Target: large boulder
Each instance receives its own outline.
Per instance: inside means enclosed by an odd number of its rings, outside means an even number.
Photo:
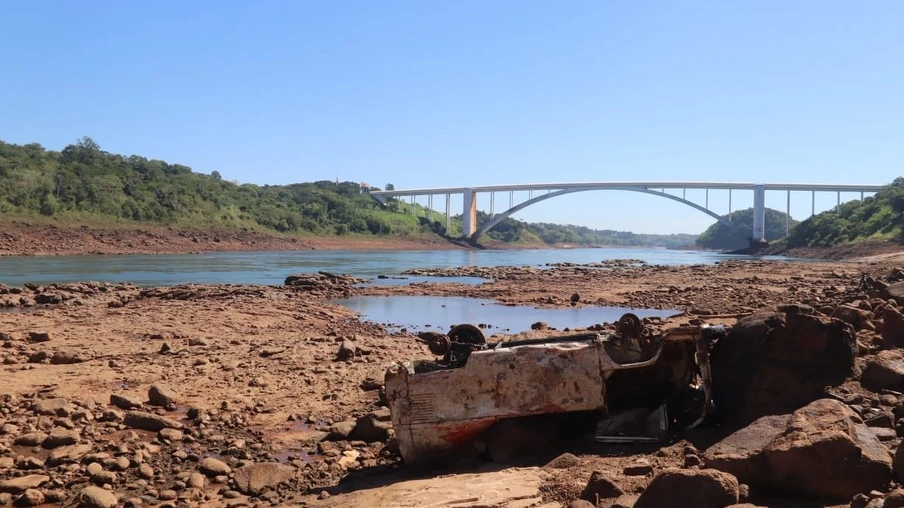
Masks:
[[[739,502],[739,487],[738,480],[730,474],[713,470],[695,470],[667,469],[658,473],[634,504],[634,508],[682,508],[692,506],[696,508],[722,508]]]
[[[866,359],[860,379],[862,386],[870,390],[877,392],[884,389],[899,390],[904,387],[904,351],[896,350],[884,350]]]
[[[854,411],[840,402],[830,399],[820,399],[788,415],[763,417],[747,427],[736,432],[708,449],[704,457],[707,466],[734,475],[743,483],[768,491],[833,498],[848,500],[856,494],[882,488],[892,479],[892,459],[888,451]]]
[[[786,311],[756,313],[739,320],[727,336],[719,340],[712,349],[710,362],[712,366],[713,400],[720,419],[726,423],[746,424],[765,415],[789,413],[823,396],[825,387],[839,385],[855,372],[856,341],[853,328],[842,321],[817,315],[809,307],[799,305],[785,307]]]

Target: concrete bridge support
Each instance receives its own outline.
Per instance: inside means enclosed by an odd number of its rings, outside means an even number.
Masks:
[[[477,193],[471,188],[465,188],[463,191],[463,238],[470,239],[477,228]]]
[[[755,184],[754,189],[754,204],[753,227],[751,243],[762,243],[766,242],[765,235],[765,184]]]

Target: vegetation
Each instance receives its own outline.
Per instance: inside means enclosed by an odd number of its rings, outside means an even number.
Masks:
[[[389,199],[385,208],[372,199],[359,183],[323,181],[277,186],[242,184],[225,180],[215,171],[208,175],[193,172],[190,167],[137,156],[126,156],[105,152],[91,139],[86,137],[58,152],[47,150],[38,144],[16,145],[0,141],[0,214],[6,218],[41,215],[63,221],[139,223],[189,227],[255,228],[290,234],[311,235],[354,235],[459,237],[462,231],[460,216],[451,221],[447,232],[445,215],[400,200]],[[508,218],[491,230],[484,238],[505,243],[685,247],[693,244],[694,235],[646,235],[543,223],[531,224]],[[485,223],[490,217],[479,211],[478,223]],[[393,183],[385,184],[385,190],[394,190]]]
[[[39,144],[17,145],[0,142],[0,212],[5,216],[39,213],[46,216],[112,218],[143,223],[192,226],[257,226],[278,232],[323,235],[337,234],[402,235],[434,234],[433,224],[419,220],[414,214],[392,213],[408,210],[408,205],[394,200],[386,211],[365,193],[358,183],[322,181],[281,186],[262,186],[224,181],[216,170],[209,175],[194,173],[189,167],[136,156],[125,156],[105,152],[89,137],[58,152],[46,150]]]
[[[733,212],[730,217],[731,228],[720,222],[716,222],[701,234],[696,240],[696,244],[699,248],[718,250],[737,250],[749,247],[749,240],[752,236],[753,208]],[[767,207],[765,213],[765,240],[771,241],[786,237],[787,214]],[[792,229],[796,225],[797,221],[791,220]],[[728,214],[722,217],[728,219]]]
[[[877,239],[893,239],[902,242],[904,233],[904,178],[898,178],[873,196],[860,201],[853,201],[843,204],[838,208],[815,215],[802,222],[792,230],[787,242],[788,247],[825,247],[841,243]]]

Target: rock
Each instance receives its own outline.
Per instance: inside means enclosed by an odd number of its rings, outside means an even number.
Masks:
[[[384,441],[389,438],[389,432],[392,428],[391,422],[380,421],[376,415],[372,413],[358,419],[351,436],[369,443],[371,442]]]
[[[57,428],[54,428],[41,445],[45,448],[53,449],[62,446],[74,445],[80,442],[81,438],[80,434],[75,431]]]
[[[198,467],[199,470],[206,475],[211,477],[219,475],[227,475],[231,473],[232,469],[227,464],[220,460],[210,457],[206,457],[199,462]]]
[[[884,350],[867,359],[860,378],[861,384],[866,388],[873,391],[880,391],[884,389],[898,390],[904,387],[904,352],[896,349],[894,350]]]
[[[53,399],[40,399],[35,402],[34,407],[35,412],[40,415],[44,415],[66,417],[70,416],[76,410],[75,406],[65,399],[61,398],[55,398]]]
[[[277,463],[268,462],[246,465],[235,470],[234,480],[239,490],[248,495],[256,495],[261,493],[264,489],[273,487],[293,479],[295,475],[295,468]]]
[[[567,505],[567,508],[596,508],[596,505],[592,503],[582,499],[578,499],[571,502]]]
[[[580,459],[571,453],[563,453],[550,461],[542,467],[545,469],[566,469],[580,465]]]
[[[150,387],[148,393],[149,403],[153,405],[167,407],[165,406],[175,405],[177,398],[177,394],[171,389],[162,385],[155,384]]]
[[[25,476],[3,480],[0,480],[0,492],[5,492],[15,494],[22,493],[29,489],[34,489],[38,488],[45,483],[50,481],[50,477],[45,475],[35,474]]]
[[[355,429],[358,422],[351,420],[338,422],[330,426],[329,433],[326,439],[335,441],[340,440],[347,440]]]
[[[856,350],[855,334],[850,326],[839,320],[797,312],[759,312],[739,320],[727,336],[721,339],[713,346],[711,355],[713,398],[720,420],[737,424],[746,424],[764,415],[789,413],[823,396],[825,386],[837,386],[854,373]]]
[[[864,310],[848,305],[838,305],[830,316],[841,320],[853,326],[857,330],[875,330],[875,326],[872,322],[872,312]]]
[[[336,360],[343,361],[351,360],[355,356],[356,350],[355,345],[351,341],[345,340],[340,344],[339,350],[337,351]]]
[[[205,488],[206,483],[206,479],[204,475],[199,473],[192,473],[189,477],[186,483],[188,487],[201,489]]]
[[[27,358],[27,363],[41,363],[45,360],[49,359],[51,355],[46,351],[38,351],[29,355],[28,360]]]
[[[155,473],[153,467],[148,464],[144,463],[139,466],[138,471],[138,475],[142,478],[146,479],[150,479],[154,477]]]
[[[546,330],[549,328],[548,323],[547,323],[543,321],[539,321],[532,324],[531,325],[531,330]]]
[[[118,504],[118,500],[115,494],[102,488],[94,486],[88,486],[80,491],[78,498],[79,505],[86,508],[110,508],[114,507]]]
[[[724,439],[707,450],[704,457],[707,467],[733,474],[744,483],[764,490],[848,500],[859,492],[865,492],[885,486],[892,479],[891,458],[886,448],[852,410],[840,402],[830,399],[820,399],[789,415],[764,417]]]
[[[169,418],[150,413],[138,411],[128,411],[125,415],[123,422],[126,426],[136,429],[145,430],[153,432],[158,432],[165,428],[182,429],[182,424]]]
[[[36,343],[47,342],[51,340],[49,333],[45,332],[28,332],[27,337],[27,342],[32,343]]]
[[[739,502],[739,487],[737,479],[730,474],[718,471],[708,470],[694,470],[668,469],[660,472],[656,475],[634,504],[634,508],[681,508],[691,506],[698,508],[721,508]]]
[[[886,306],[882,312],[883,320],[882,335],[883,343],[886,348],[895,348],[904,347],[904,315],[894,307],[890,306]]]
[[[45,496],[40,490],[34,489],[28,489],[13,502],[15,506],[29,507],[41,505],[45,502]]]
[[[612,504],[610,508],[633,508],[639,497],[638,495],[632,495],[627,494],[618,497]]]
[[[653,466],[645,459],[642,458],[624,467],[623,474],[630,476],[644,476],[653,473]]]
[[[570,301],[573,303],[577,303],[579,302],[581,298],[579,293],[573,293],[570,298]]]
[[[110,399],[110,403],[115,406],[121,409],[125,410],[129,410],[135,408],[142,407],[142,402],[138,398],[134,397],[124,394],[111,394]]]
[[[164,428],[159,431],[159,438],[166,441],[175,442],[182,441],[183,437],[183,433],[176,429],[168,428]]]
[[[101,471],[91,476],[92,483],[101,486],[106,485],[104,484],[115,485],[118,480],[118,476],[115,472],[109,471]]]
[[[896,282],[898,283],[889,284],[888,286],[881,290],[881,295],[883,299],[892,299],[896,301],[899,306],[904,305],[904,282]]]
[[[601,499],[616,498],[624,494],[624,492],[610,477],[599,471],[594,471],[591,475],[585,488],[580,497],[584,500],[596,503]]]
[[[38,446],[42,444],[48,435],[43,432],[38,431],[24,434],[17,437],[13,442],[14,445],[21,446]]]
[[[92,451],[92,445],[85,443],[59,447],[53,450],[47,460],[47,464],[51,466],[75,462]]]
[[[264,358],[267,358],[275,356],[287,351],[287,347],[263,347],[260,352],[259,355]]]
[[[0,492],[0,506],[6,506],[11,504],[13,500],[12,496],[10,493]]]
[[[888,494],[885,498],[883,504],[883,508],[904,508],[904,489],[896,489]]]
[[[191,347],[202,347],[207,346],[209,345],[208,341],[202,338],[189,338],[188,341],[188,346]]]
[[[75,352],[69,351],[57,350],[50,358],[50,363],[53,365],[62,365],[82,363],[86,361],[84,357]]]

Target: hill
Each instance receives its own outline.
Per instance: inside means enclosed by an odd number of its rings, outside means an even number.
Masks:
[[[0,212],[6,218],[38,214],[76,222],[106,220],[186,227],[248,227],[279,232],[313,235],[433,235],[433,225],[410,214],[392,212],[406,210],[407,204],[395,202],[392,210],[384,210],[364,192],[358,183],[321,181],[280,186],[262,186],[226,181],[215,171],[209,175],[196,173],[186,166],[135,156],[126,156],[105,152],[89,137],[58,152],[46,150],[39,144],[17,145],[0,142]]]
[[[893,240],[901,242],[904,229],[904,178],[898,178],[873,196],[866,198],[862,201],[852,201],[841,204],[838,208],[815,215],[803,221],[793,229],[787,241],[787,248],[812,247],[829,247],[848,242],[859,242],[869,240]]]
[[[696,240],[696,244],[699,248],[718,250],[734,250],[745,249],[749,247],[749,240],[752,236],[753,208],[739,210],[732,213],[730,217],[733,228],[729,228],[720,222],[716,222],[701,234]],[[785,237],[787,214],[767,207],[765,213],[765,237],[767,241],[773,241]],[[792,229],[798,222],[792,220]],[[728,215],[721,216],[727,219]]]
[[[461,236],[461,217],[454,217],[447,232],[443,214],[434,211],[430,220],[424,207],[390,199],[385,209],[367,195],[368,189],[355,182],[320,181],[277,186],[245,184],[224,180],[216,170],[209,175],[195,172],[189,167],[134,155],[126,156],[103,151],[93,139],[85,137],[59,152],[48,150],[38,144],[16,145],[0,141],[0,215],[5,219],[49,218],[59,226],[85,224],[166,226],[196,231],[207,229],[236,229],[304,236],[372,236],[440,239]],[[693,245],[694,235],[647,235],[544,223],[532,224],[508,218],[484,237],[490,241],[523,245],[562,244],[602,246],[647,246],[681,248]],[[488,221],[490,217],[480,211],[478,223]]]

